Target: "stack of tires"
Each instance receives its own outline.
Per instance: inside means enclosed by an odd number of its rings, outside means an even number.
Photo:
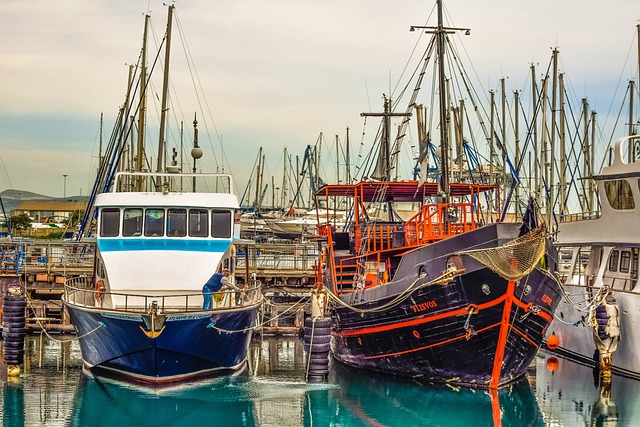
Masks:
[[[304,335],[305,349],[307,356],[307,381],[312,382],[320,382],[325,381],[328,373],[331,334],[331,319],[327,317],[321,318],[309,318],[305,319],[305,331]]]
[[[23,363],[24,359],[24,340],[26,333],[25,327],[26,303],[25,297],[21,295],[5,295],[2,307],[3,319],[3,330],[2,334],[3,340],[3,347],[4,363],[7,365],[19,365]]]

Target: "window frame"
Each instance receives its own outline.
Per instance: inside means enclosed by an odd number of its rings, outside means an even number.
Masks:
[[[233,224],[233,212],[228,209],[211,209],[211,236],[214,238],[230,238],[232,234]]]
[[[129,207],[123,209],[123,218],[122,233],[123,237],[137,237],[142,236],[144,228],[144,209],[140,207]],[[129,228],[125,227],[125,222],[129,220],[133,223],[133,217],[129,219],[125,217],[127,213],[133,211],[139,211],[140,214],[138,218],[139,218],[135,224],[135,228],[133,232],[129,230]]]
[[[146,208],[144,211],[144,221],[143,232],[145,237],[163,237],[165,233],[166,210],[163,208],[154,207],[150,208]],[[155,218],[150,215],[151,212],[162,212],[162,218]],[[151,227],[156,227],[159,225],[162,229],[153,228]]]
[[[120,234],[120,223],[121,213],[119,208],[110,207],[100,208],[100,237],[118,237]],[[115,230],[115,234],[113,234],[114,224],[113,218],[109,216],[104,214],[112,214],[116,212]],[[109,234],[105,234],[105,229],[111,232]]]
[[[168,208],[166,214],[166,228],[167,236],[172,237],[184,237],[187,235],[188,215],[188,210],[185,208]],[[184,216],[181,218],[177,217],[180,215]],[[175,222],[178,225],[174,226]]]
[[[193,208],[188,210],[188,235],[191,237],[203,238],[209,237],[209,210],[202,208]],[[199,232],[194,234],[194,227],[193,227],[196,217],[198,221],[197,225]],[[206,222],[202,227],[201,221],[203,217]],[[195,217],[194,214],[199,214]]]

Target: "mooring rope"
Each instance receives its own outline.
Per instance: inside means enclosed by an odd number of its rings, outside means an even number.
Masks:
[[[308,381],[309,375],[310,365],[312,352],[314,335],[315,331],[315,324],[316,318],[312,318],[312,328],[309,347],[307,364],[306,373],[306,377],[305,377]]]
[[[334,302],[344,307],[360,313],[368,313],[386,310],[394,307],[400,304],[410,297],[412,293],[420,289],[436,284],[444,284],[449,283],[451,279],[457,275],[462,274],[463,270],[447,270],[440,276],[430,281],[418,284],[418,282],[423,278],[419,277],[399,294],[388,302],[380,306],[369,309],[361,309],[347,303],[342,300],[336,295],[331,292],[324,292]]]
[[[102,322],[95,328],[82,335],[77,336],[66,339],[59,339],[49,333],[46,327],[39,318],[35,318],[36,322],[41,329],[40,334],[44,334],[50,339],[54,341],[62,344],[77,341],[93,333],[99,329],[105,326]],[[35,312],[36,309],[32,303],[32,299],[27,296],[25,291],[25,298],[30,308]]]
[[[267,320],[263,322],[250,327],[239,330],[229,330],[217,327],[213,324],[210,325],[211,328],[215,329],[220,332],[229,333],[239,333],[246,332],[252,330],[261,328],[265,325],[276,319],[278,319],[288,312],[300,305],[307,302],[310,297],[304,297],[277,315],[273,317],[271,317]],[[265,303],[266,299],[263,299],[263,306],[269,303]]]

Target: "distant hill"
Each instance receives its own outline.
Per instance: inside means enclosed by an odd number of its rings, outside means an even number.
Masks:
[[[57,197],[53,197],[22,190],[6,189],[0,193],[0,198],[4,207],[6,214],[9,215],[11,211],[16,208],[21,201],[37,201],[41,200],[56,201],[73,201],[86,202],[89,200],[89,196],[77,196]]]

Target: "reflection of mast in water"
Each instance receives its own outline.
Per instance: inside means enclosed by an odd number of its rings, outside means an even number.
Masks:
[[[618,410],[615,403],[612,398],[611,391],[611,381],[601,381],[599,389],[599,398],[594,402],[591,417],[591,426],[617,426],[618,422]]]

